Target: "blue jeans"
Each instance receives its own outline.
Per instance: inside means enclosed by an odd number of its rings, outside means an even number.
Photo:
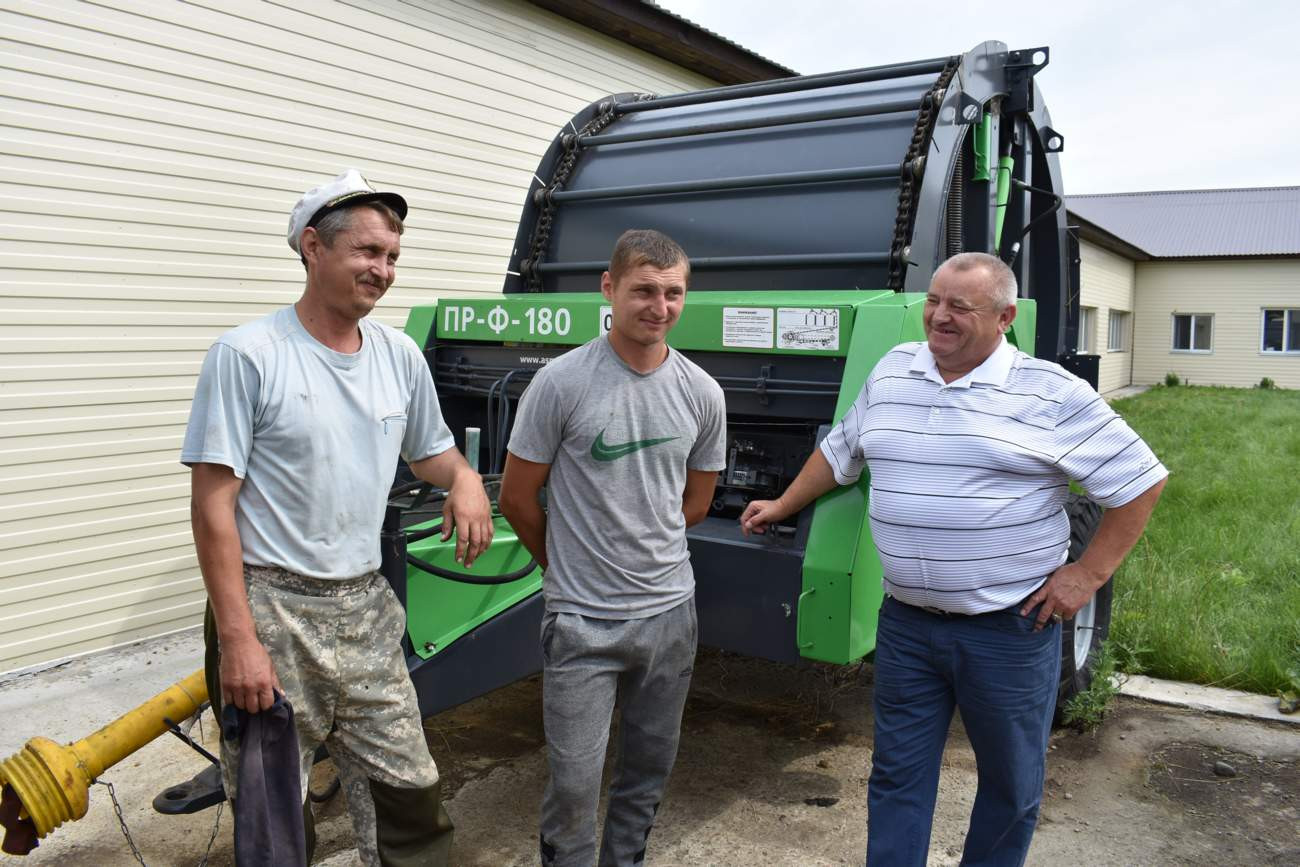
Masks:
[[[875,660],[873,765],[870,777],[867,863],[873,867],[925,866],[937,793],[941,759],[954,707],[959,709],[977,761],[978,787],[961,861],[962,865],[1023,865],[1037,820],[1044,779],[1045,754],[1056,700],[1060,662],[1060,626],[1054,622],[1036,634],[1032,628],[1036,611],[1023,618],[1016,607],[978,616],[938,615],[886,598],[880,610]]]

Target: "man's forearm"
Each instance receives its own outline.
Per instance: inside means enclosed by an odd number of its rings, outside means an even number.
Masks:
[[[1106,510],[1094,537],[1076,563],[1091,574],[1097,586],[1101,586],[1117,570],[1142,534],[1164,487],[1166,481],[1162,479],[1138,497],[1122,506]]]
[[[454,446],[432,457],[410,464],[411,469],[421,480],[449,491],[459,483],[481,484],[481,476],[471,468],[461,453]]]
[[[511,503],[501,501],[502,513],[515,531],[519,540],[544,570],[548,565],[546,547],[546,513],[536,501],[529,503]]]
[[[784,516],[792,515],[800,511],[814,500],[838,486],[833,472],[820,448],[815,448],[796,478],[784,492],[777,499]]]
[[[233,514],[215,514],[192,506],[192,527],[200,568],[216,621],[219,641],[225,646],[256,637],[243,576],[242,547]]]

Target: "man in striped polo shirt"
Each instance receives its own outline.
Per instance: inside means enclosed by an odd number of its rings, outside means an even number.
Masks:
[[[870,472],[870,526],[884,570],[885,599],[880,610],[875,665],[873,765],[869,783],[868,865],[925,865],[943,748],[954,708],[959,709],[978,764],[978,787],[961,863],[1015,866],[1024,862],[1037,819],[1060,667],[1060,620],[1072,617],[1111,576],[1140,536],[1163,487],[1168,472],[1147,446],[1088,384],[1056,364],[1029,356],[1007,344],[1004,334],[1016,316],[1017,280],[1004,262],[983,253],[963,253],[942,264],[932,280],[922,317],[927,341],[898,345],[877,364],[856,401],[778,500],[751,502],[740,519],[743,532],[760,532],[837,486],[855,483],[866,464]],[[1076,563],[1065,564],[1071,528],[1063,507],[1073,480],[1106,510],[1096,535]]]

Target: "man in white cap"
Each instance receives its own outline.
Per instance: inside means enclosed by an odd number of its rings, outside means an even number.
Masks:
[[[269,710],[280,692],[293,708],[301,761],[299,782],[305,805],[307,776],[315,749],[324,742],[338,762],[365,775],[373,805],[350,803],[362,853],[385,864],[446,864],[453,831],[439,800],[437,769],[429,753],[401,645],[406,615],[380,572],[379,531],[399,454],[418,477],[448,490],[443,538],[456,534],[456,558],[467,566],[486,548],[492,536],[490,507],[480,479],[458,452],[440,413],[429,370],[416,343],[399,331],[365,319],[393,282],[407,204],[397,193],[375,191],[355,168],[304,194],[292,211],[287,241],[306,266],[306,287],[298,302],[222,335],[204,361],[182,450],[182,462],[192,467],[192,527],[210,606],[205,624],[210,698],[252,714]],[[236,800],[237,746],[222,739],[226,791]],[[314,840],[309,810],[305,809],[308,860]]]

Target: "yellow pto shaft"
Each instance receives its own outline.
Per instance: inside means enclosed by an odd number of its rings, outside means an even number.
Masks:
[[[61,746],[44,737],[32,737],[19,752],[0,762],[0,790],[9,809],[0,811],[5,829],[3,851],[13,854],[24,854],[64,822],[80,819],[87,813],[90,784],[104,771],[167,731],[166,718],[179,722],[193,715],[208,697],[203,668],[195,672],[89,736],[68,746]],[[16,795],[19,809],[13,811],[12,802]]]

